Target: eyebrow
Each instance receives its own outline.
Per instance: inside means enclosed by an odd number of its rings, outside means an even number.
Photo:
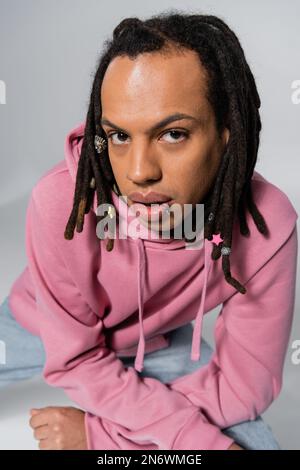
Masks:
[[[175,113],[173,114],[168,116],[152,126],[147,132],[151,133],[167,125],[172,122],[180,120],[187,119],[192,120],[199,123],[203,123],[203,120],[197,119],[196,117],[183,113]],[[101,120],[101,125],[107,125],[119,130],[128,134],[126,130],[121,128],[110,121],[104,117]]]

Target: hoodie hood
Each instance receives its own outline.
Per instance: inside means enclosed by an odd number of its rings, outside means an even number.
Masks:
[[[202,324],[208,280],[212,261],[211,256],[213,247],[211,242],[203,237],[203,229],[197,234],[196,239],[193,243],[188,243],[184,239],[166,238],[159,238],[158,233],[139,223],[139,232],[137,238],[127,235],[135,244],[138,256],[138,264],[137,268],[138,286],[139,326],[139,339],[134,366],[137,371],[142,371],[145,351],[145,340],[143,324],[144,296],[144,291],[146,272],[147,267],[146,262],[145,250],[149,247],[162,250],[185,249],[193,249],[204,250],[204,282],[198,310],[195,318],[190,356],[191,360],[196,361],[200,359],[200,347],[202,331]],[[65,158],[67,167],[71,177],[75,184],[78,165],[84,135],[85,123],[83,122],[76,127],[67,135],[65,143]],[[119,224],[117,230],[120,233],[127,233],[126,227],[136,217],[129,212],[129,207],[123,198],[117,194],[111,188],[111,193],[112,199],[115,209],[119,216]],[[97,207],[97,198],[95,193],[92,210],[96,213]]]

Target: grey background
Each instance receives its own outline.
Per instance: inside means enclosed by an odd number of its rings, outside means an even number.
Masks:
[[[190,12],[215,14],[224,19],[239,37],[254,75],[262,101],[261,114],[263,127],[256,169],[286,193],[299,213],[300,197],[298,182],[299,168],[299,138],[300,104],[292,104],[292,82],[300,78],[300,34],[299,30],[300,2],[295,0],[285,3],[268,0],[248,3],[236,0],[214,1],[187,1],[184,8],[182,1],[153,0],[148,3],[139,1],[53,0],[0,0],[0,80],[4,80],[7,88],[6,104],[0,104],[0,224],[0,258],[1,262],[0,301],[6,296],[11,285],[26,263],[24,244],[25,210],[31,188],[43,173],[63,158],[63,147],[66,133],[85,118],[96,61],[104,40],[120,20],[128,16],[139,16],[143,18],[171,7]],[[12,386],[0,392],[0,449],[36,449],[37,444],[28,425],[29,408],[48,405],[62,405],[70,403],[62,391],[48,387],[38,377],[29,381]],[[291,363],[292,341],[300,338],[299,301],[299,284],[298,280],[294,321],[284,372],[284,385],[280,395],[264,415],[284,449],[300,449],[299,423],[300,415],[300,367]],[[219,307],[205,317],[205,335],[211,342],[214,323]]]

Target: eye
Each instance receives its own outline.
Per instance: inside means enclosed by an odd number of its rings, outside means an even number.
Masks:
[[[113,144],[118,145],[120,145],[120,140],[118,143],[118,140],[113,140],[113,137],[118,136],[122,136],[121,139],[121,146],[125,141],[124,136],[127,137],[129,137],[124,132],[120,131],[115,131],[117,132],[113,132],[107,135],[107,138],[111,140]]]
[[[188,138],[188,132],[181,130],[172,129],[162,135],[165,136],[169,134],[170,135],[172,135],[172,137],[169,141],[168,139],[167,142],[172,144],[174,143],[183,142],[181,141],[186,139],[184,138]],[[178,136],[183,136],[183,139],[179,139]]]

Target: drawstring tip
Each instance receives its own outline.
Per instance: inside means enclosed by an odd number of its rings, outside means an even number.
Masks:
[[[135,362],[134,367],[138,372],[141,372],[143,369],[144,368],[142,363],[139,362]]]
[[[194,361],[198,361],[200,358],[200,353],[198,352],[192,352],[190,356],[191,360]]]

